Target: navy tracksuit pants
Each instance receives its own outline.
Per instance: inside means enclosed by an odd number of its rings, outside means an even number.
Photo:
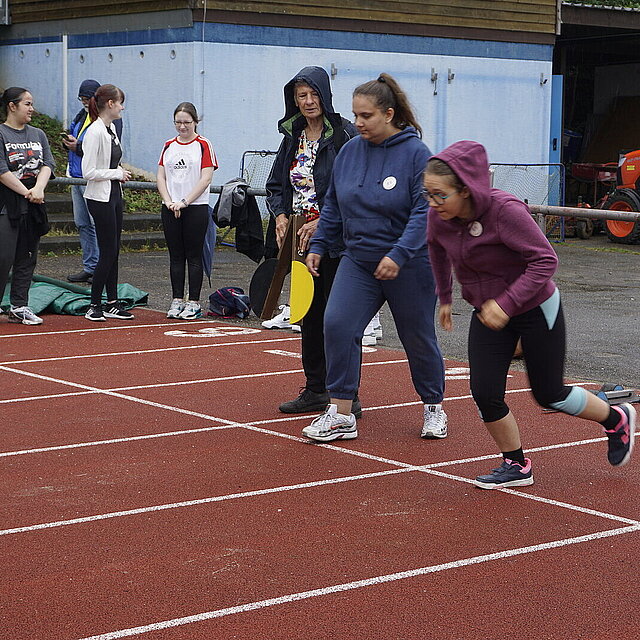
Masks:
[[[425,405],[442,402],[444,391],[444,364],[435,333],[434,318],[436,299],[434,280],[427,256],[417,256],[407,262],[394,280],[377,280],[373,275],[378,263],[358,263],[346,254],[340,262],[327,304],[324,323],[325,353],[327,368],[327,388],[331,397],[342,399],[352,399],[357,391],[360,379],[361,341],[366,325],[386,300],[389,304],[399,336],[407,355],[414,387]]]

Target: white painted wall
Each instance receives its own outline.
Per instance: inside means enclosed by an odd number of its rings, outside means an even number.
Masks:
[[[540,85],[540,75],[550,78],[552,62],[329,49],[297,48],[240,44],[200,43],[174,43],[69,50],[68,69],[70,94],[67,98],[70,118],[79,110],[75,94],[82,79],[90,78],[119,85],[126,93],[124,149],[127,162],[154,172],[163,141],[176,134],[171,120],[174,107],[185,99],[195,103],[203,118],[200,132],[212,140],[221,166],[213,181],[218,185],[238,175],[242,151],[250,149],[276,149],[280,141],[276,123],[283,115],[282,86],[303,66],[314,64],[330,70],[332,62],[339,70],[332,84],[335,108],[349,118],[352,88],[386,70],[397,78],[412,101],[430,147],[435,153],[458,139],[475,139],[486,145],[492,162],[547,163],[552,82]],[[62,110],[60,43],[0,46],[0,84],[24,86],[33,91],[37,109],[60,118]],[[438,73],[437,96],[431,78],[432,67]],[[446,78],[450,68],[455,75],[450,84]]]

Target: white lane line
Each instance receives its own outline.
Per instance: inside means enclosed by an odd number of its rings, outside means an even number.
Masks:
[[[21,455],[50,452],[85,447],[107,445],[174,436],[202,433],[223,428],[238,427],[259,430],[256,425],[266,425],[307,420],[311,419],[309,415],[299,414],[285,417],[271,418],[243,423],[238,423],[213,416],[171,406],[164,405],[122,394],[115,393],[113,389],[103,390],[90,387],[90,391],[77,392],[80,394],[87,393],[108,395],[123,399],[129,399],[139,403],[167,409],[171,411],[201,418],[223,424],[213,427],[206,427],[155,433],[136,436],[127,436],[117,438],[50,446],[19,450],[0,452],[0,458]],[[368,407],[362,410],[367,412],[421,405],[421,401],[408,402]],[[309,444],[307,439],[271,430],[263,429],[264,433]],[[445,398],[444,402],[469,399],[468,395]],[[75,383],[46,378],[50,381],[54,381],[71,386],[84,386]],[[38,374],[26,373],[16,369],[16,372],[34,377],[47,378]],[[495,454],[478,457],[478,460],[496,458]],[[527,392],[529,388],[518,390],[511,390],[506,393]],[[354,450],[335,447],[337,451],[344,452]],[[453,463],[433,463],[439,465],[445,465]],[[313,445],[317,446],[334,447],[331,445]],[[556,446],[571,446],[572,443]]]
[[[298,442],[307,443],[308,441],[304,438],[267,429],[256,426],[257,422],[251,423],[239,423],[225,420],[206,415],[148,401],[142,401],[136,398],[102,390],[97,390],[104,394],[127,399],[156,407],[178,412],[220,422],[227,427],[239,427],[248,430],[287,439]],[[469,483],[470,479],[437,471],[428,465],[424,465],[420,467],[411,464],[366,453],[355,450],[328,444],[316,444],[309,446],[317,446],[337,452],[344,455],[348,455],[358,457],[377,462],[388,464],[397,468],[411,470],[415,470],[457,481]],[[585,513],[620,521],[622,517],[586,509],[575,505],[567,505],[571,509]],[[32,377],[53,381],[64,382],[41,375],[15,370],[18,373]],[[502,491],[518,497],[528,497],[531,495],[522,492],[504,489]],[[548,501],[548,499],[540,498],[541,502],[547,501],[548,504],[567,507],[566,503],[562,503],[557,501]],[[73,383],[66,383],[72,386],[79,386],[88,389],[93,388]],[[287,420],[300,419],[299,415],[292,418],[285,418],[280,420]],[[632,520],[623,519],[621,521],[635,523],[637,522]],[[73,448],[68,445],[64,445],[57,448]],[[260,421],[266,423],[274,422],[270,420]],[[443,463],[435,463],[441,467]],[[211,426],[208,430],[214,430]],[[137,439],[143,439],[138,436]],[[46,526],[41,525],[43,529]],[[221,428],[220,424],[217,428]]]
[[[85,354],[24,360],[17,360],[0,362],[0,366],[6,365],[13,366],[20,364],[25,364],[45,362],[67,361],[92,358],[148,354],[196,349],[215,348],[227,346],[239,346],[260,344],[275,343],[289,341],[300,340],[299,336],[289,338],[281,338],[260,340],[223,342],[212,344],[202,344],[170,347],[153,349],[103,353]]]
[[[305,591],[220,609],[105,633],[83,638],[80,640],[113,640],[215,619],[323,596],[375,586],[400,580],[404,580],[441,572],[533,553],[540,552],[617,536],[640,531],[640,526],[630,526],[604,531],[523,547],[466,558],[450,562],[413,569]]]
[[[12,398],[0,400],[0,404],[10,404],[22,402],[63,398],[94,394],[94,391],[77,391],[75,392],[70,392],[35,396],[31,396],[16,398]]]
[[[84,442],[20,450],[4,452],[0,452],[0,458],[40,453],[47,453],[57,451],[95,446],[110,445],[121,443],[128,443],[136,441],[159,438],[208,432],[226,429],[235,428],[237,425],[220,425],[213,426],[160,433],[147,434],[138,436],[129,436],[121,438],[108,439],[97,441]]]
[[[272,371],[250,374],[241,374],[229,376],[163,383],[159,383],[121,387],[109,388],[103,391],[129,391],[145,389],[149,389],[207,383],[246,379],[268,377],[293,374],[302,373],[304,369],[292,369],[294,370]],[[15,402],[23,402],[27,401],[59,398],[80,395],[85,395],[98,392],[92,391],[81,391],[77,392],[72,392],[4,399],[0,400],[0,404],[9,404]],[[372,366],[394,364],[407,362],[407,359],[399,360],[380,361],[368,363],[363,363],[362,366]],[[62,384],[72,384],[74,383],[63,381]],[[0,371],[5,367],[0,366]]]
[[[115,518],[187,507],[265,495],[323,486],[404,473],[416,468],[400,468],[365,474],[287,485],[263,489],[178,502],[162,504],[89,516],[0,530],[0,536],[36,531]]]
[[[92,326],[89,328],[69,330],[33,332],[14,334],[0,334],[0,339],[11,338],[17,338],[52,335],[57,336],[65,334],[86,334],[96,332],[150,328],[172,326],[199,324],[205,323],[210,324],[218,321],[206,320],[199,320],[195,321],[176,322],[151,324],[123,325],[96,327]]]
[[[128,395],[110,391],[78,383],[70,382],[44,375],[20,370],[5,366],[0,366],[0,370],[3,370],[46,381],[59,383],[89,391],[103,395],[131,401],[137,403],[186,415],[197,417],[231,426],[242,426],[238,422],[217,418],[210,415],[188,410],[143,399]]]
[[[454,481],[471,484],[472,479],[437,471],[430,465],[418,466],[353,450],[349,450],[328,444],[322,444],[317,446],[344,454],[360,457],[365,459],[390,465],[396,468],[389,470],[283,486],[191,500],[143,507],[132,509],[80,517],[67,520],[55,521],[0,530],[0,536],[30,532],[115,518],[187,507],[244,498],[361,480],[409,472],[419,472]],[[560,508],[567,509],[583,514],[640,527],[640,521],[588,508],[511,489],[495,489],[501,492]],[[286,434],[286,438],[295,441],[303,441],[303,438]],[[247,427],[261,433],[272,434],[269,430]],[[463,460],[451,461],[451,464],[461,464]],[[466,461],[477,460],[473,458]]]

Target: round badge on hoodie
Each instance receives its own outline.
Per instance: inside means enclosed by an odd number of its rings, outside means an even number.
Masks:
[[[482,234],[483,230],[482,224],[477,221],[475,221],[470,224],[468,228],[469,232],[470,235],[474,237],[478,237]]]
[[[383,188],[386,190],[391,190],[396,186],[397,182],[396,178],[393,176],[389,176],[384,179],[383,183]]]

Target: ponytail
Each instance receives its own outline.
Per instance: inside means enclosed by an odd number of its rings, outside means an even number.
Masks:
[[[93,97],[90,98],[88,108],[90,118],[92,122],[96,120],[101,112],[107,107],[109,100],[124,102],[125,98],[124,92],[119,88],[112,84],[106,84],[99,86]]]
[[[99,114],[94,95],[89,99],[88,106],[88,111],[91,122],[95,121],[98,117]]]
[[[378,78],[358,86],[353,93],[354,96],[359,95],[366,96],[372,99],[373,103],[383,112],[390,108],[394,110],[394,115],[391,123],[398,129],[403,129],[409,126],[413,126],[422,138],[422,130],[416,119],[409,101],[406,95],[397,82],[393,77],[386,73],[381,73]]]

